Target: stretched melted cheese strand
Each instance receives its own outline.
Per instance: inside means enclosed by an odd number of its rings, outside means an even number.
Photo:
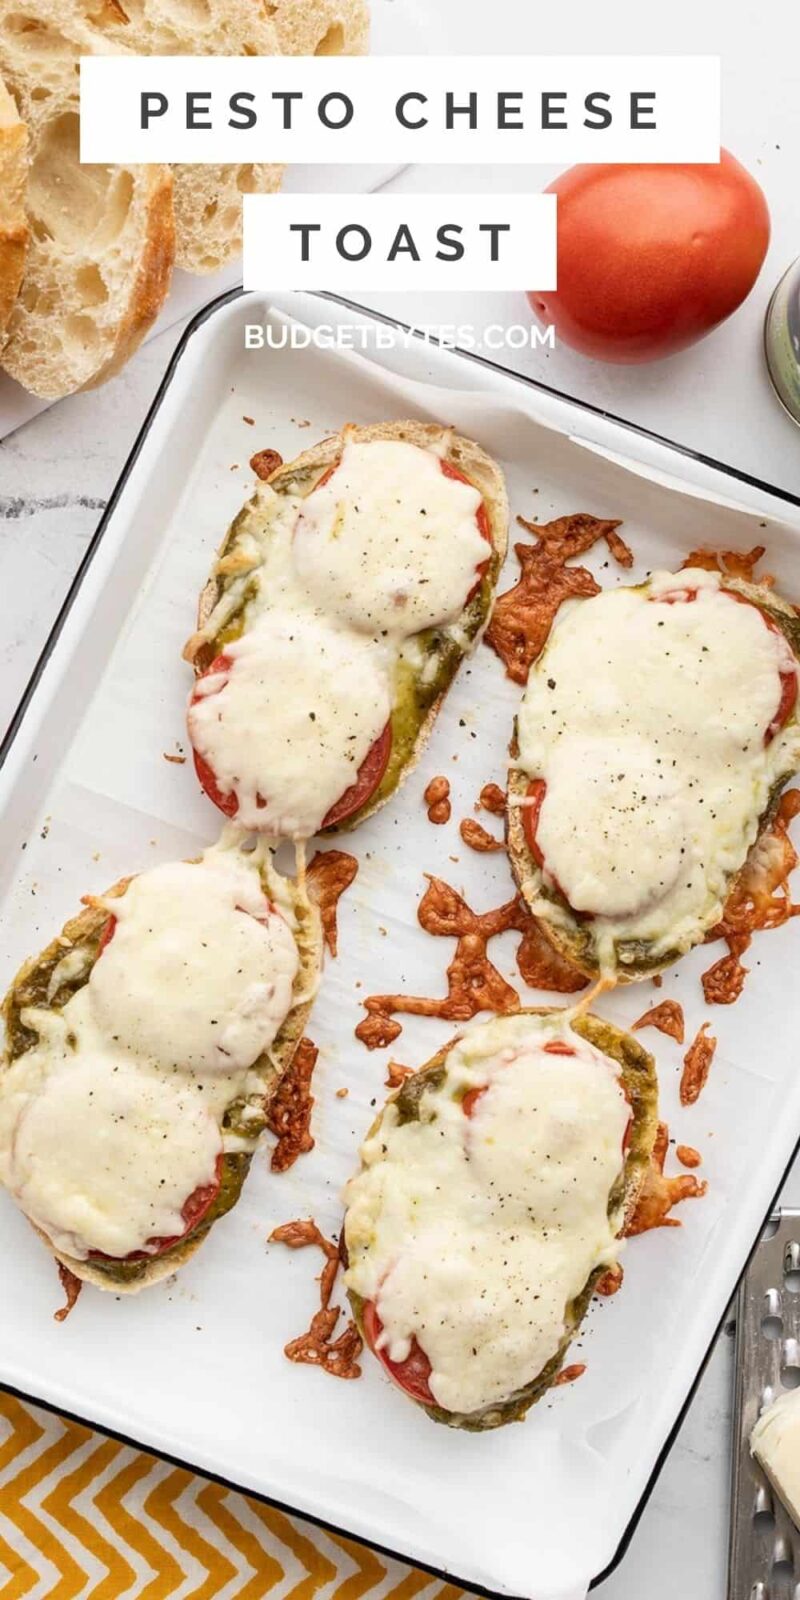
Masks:
[[[244,826],[297,839],[312,835],[333,805],[355,781],[361,763],[389,720],[393,702],[388,652],[378,643],[301,612],[280,614],[269,611],[225,651],[232,664],[229,672],[209,675],[199,680],[187,720],[193,746],[212,767],[220,791],[238,796],[237,821]]]
[[[796,1389],[781,1394],[759,1417],[750,1436],[750,1451],[760,1463],[795,1523],[800,1529],[800,1390]]]
[[[457,619],[476,580],[476,569],[487,557],[488,549],[475,520],[482,498],[476,487],[444,474],[439,455],[398,439],[347,443],[331,477],[302,501],[294,535],[293,556],[297,574],[322,610],[361,631],[399,640],[429,627],[445,625]]]
[[[284,917],[270,907],[261,887],[258,858],[214,847],[198,862],[158,867],[131,881],[124,895],[105,902],[117,920],[116,933],[90,971],[89,978],[60,1011],[31,1007],[22,1013],[23,1024],[37,1033],[40,1040],[0,1074],[0,1179],[56,1247],[81,1260],[94,1251],[120,1257],[185,1231],[181,1209],[194,1190],[214,1182],[218,1156],[228,1144],[220,1126],[227,1107],[249,1091],[248,1068],[270,1046],[290,1007],[298,959],[294,938]]]
[[[186,862],[165,864],[133,879],[123,897],[104,902],[116,921],[115,934],[94,967],[87,987],[97,1028],[120,1039],[131,1053],[145,1056],[164,1067],[177,1067],[185,1071],[230,1073],[247,1067],[271,1044],[290,1007],[298,960],[296,942],[285,919],[270,908],[257,871],[242,859],[220,851],[208,853],[202,869]]]
[[[682,947],[718,920],[730,878],[744,861],[777,774],[787,770],[787,751],[800,752],[800,735],[795,721],[768,744],[764,740],[782,697],[781,674],[797,670],[789,646],[754,605],[742,604],[720,589],[720,574],[691,569],[677,574],[659,573],[642,589],[621,588],[565,608],[532,674],[518,716],[519,766],[547,785],[536,828],[547,875],[575,910],[593,913],[598,947],[612,965],[615,940],[642,938],[653,942],[655,952]],[[655,603],[660,596],[697,589],[697,600]],[[549,900],[543,908],[550,917],[558,914]]]
[[[446,1410],[469,1413],[506,1399],[533,1380],[552,1358],[565,1332],[565,1307],[584,1287],[593,1270],[617,1257],[619,1214],[609,1215],[609,1196],[622,1170],[622,1142],[630,1113],[615,1063],[569,1029],[565,1020],[522,1016],[489,1023],[470,1031],[447,1055],[445,1082],[424,1094],[419,1120],[399,1124],[396,1105],[391,1101],[362,1151],[364,1169],[347,1187],[348,1285],[365,1299],[374,1301],[383,1327],[382,1341],[392,1361],[405,1360],[415,1337],[431,1363],[430,1390]],[[488,1084],[469,1119],[460,1105],[464,1091]],[[548,1054],[542,1046],[551,1039],[567,1040],[575,1055]]]

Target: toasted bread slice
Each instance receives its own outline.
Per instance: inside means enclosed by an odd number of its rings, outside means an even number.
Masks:
[[[346,441],[398,440],[426,449],[443,450],[443,459],[457,469],[481,492],[487,513],[492,551],[490,566],[479,593],[467,606],[456,628],[431,630],[425,649],[436,659],[435,669],[413,685],[413,716],[393,714],[393,746],[389,766],[374,796],[353,815],[325,832],[349,831],[383,806],[417,764],[458,667],[480,637],[488,621],[497,577],[507,550],[508,504],[503,472],[480,445],[436,424],[401,420],[362,427],[349,426],[285,464],[279,462],[233,522],[220,548],[212,575],[201,594],[198,609],[198,628],[183,652],[200,676],[222,649],[247,628],[246,613],[260,559],[254,534],[264,535],[275,518],[275,496],[304,497],[313,490],[322,476],[337,462]]]
[[[278,54],[361,53],[367,48],[368,17],[364,0],[302,0],[300,7],[269,4],[264,0],[210,0],[202,7],[188,7],[180,0],[122,0],[105,14],[105,30],[111,47],[148,55],[259,56]],[[242,194],[275,192],[280,188],[283,166],[261,162],[235,165],[176,165],[172,167],[177,266],[198,274],[218,270],[240,255],[242,243]]]
[[[4,342],[8,323],[21,285],[29,239],[25,200],[27,184],[27,129],[18,114],[14,100],[0,79],[0,350]]]
[[[114,10],[111,0],[104,0],[92,21],[76,0],[39,0],[30,15],[9,0],[0,0],[0,70],[28,128],[30,164],[27,199],[31,238],[21,289],[12,312],[2,362],[7,371],[33,393],[50,400],[101,383],[121,368],[154,321],[167,295],[174,259],[174,230],[171,175],[166,167],[80,165],[78,57],[107,49],[97,21]]]
[[[104,30],[110,49],[145,55],[249,56],[281,53],[278,31],[271,16],[272,7],[259,0],[213,0],[201,7],[188,7],[179,0],[120,0],[119,6],[105,12]],[[260,163],[236,165],[176,165],[172,167],[177,266],[199,274],[220,269],[241,252],[243,192],[274,192],[281,186],[282,166]]]
[[[570,1017],[570,1029],[621,1066],[621,1081],[631,1108],[632,1119],[621,1176],[609,1193],[608,1214],[618,1237],[622,1237],[634,1213],[646,1181],[658,1126],[658,1087],[655,1062],[638,1040],[609,1022],[589,1013]],[[527,1410],[551,1388],[563,1364],[567,1350],[584,1317],[596,1285],[606,1267],[595,1269],[582,1289],[565,1307],[563,1337],[542,1371],[506,1399],[472,1413],[454,1412],[418,1401],[433,1420],[469,1431],[483,1431],[524,1419]],[[427,1065],[409,1077],[386,1103],[396,1108],[392,1127],[421,1120],[425,1091],[439,1089],[447,1082],[447,1059],[458,1037],[439,1051]],[[501,1029],[505,1022],[516,1029],[520,1017],[557,1016],[561,1008],[525,1008],[511,1017],[497,1019],[491,1026]],[[348,1267],[359,1249],[366,1248],[364,1240],[354,1239],[346,1212],[343,1234],[343,1256]],[[365,1301],[351,1288],[348,1292],[358,1327],[365,1337]],[[380,1130],[386,1106],[366,1135],[368,1141]],[[480,1034],[483,1024],[460,1037]]]
[[[601,976],[593,918],[577,916],[561,894],[545,882],[542,871],[529,848],[522,819],[530,777],[517,764],[518,751],[515,732],[511,742],[506,821],[506,844],[512,872],[518,888],[541,929],[556,951],[592,979]],[[621,983],[644,979],[671,966],[703,938],[710,924],[705,923],[693,934],[685,933],[668,948],[644,939],[617,941],[613,977]],[[800,663],[800,620],[794,607],[769,587],[723,575],[720,586],[751,601],[759,607],[781,631],[796,658]],[[754,852],[775,814],[783,786],[798,768],[789,760],[777,774],[750,853]],[[746,868],[745,863],[730,877],[723,902],[733,893]],[[789,723],[800,720],[796,706]]]
[[[91,904],[65,924],[60,934],[37,956],[23,963],[1,1004],[6,1038],[1,1071],[36,1043],[39,1035],[25,1026],[20,1015],[26,1007],[45,1004],[59,1010],[88,981],[109,915],[101,905]],[[137,1292],[175,1273],[199,1248],[212,1225],[237,1202],[252,1159],[251,1150],[224,1154],[222,1189],[213,1206],[193,1231],[157,1256],[133,1261],[80,1260],[58,1250],[39,1228],[32,1224],[58,1261],[79,1279],[116,1294]],[[315,997],[322,965],[322,933],[318,909],[301,888],[283,879],[282,886],[294,916],[299,965],[294,985],[292,1006],[268,1052],[257,1058],[250,1070],[263,1086],[264,1127],[266,1123],[266,1110],[301,1041]],[[105,898],[123,895],[132,879],[124,878],[107,891]],[[251,1116],[247,1126],[259,1131]]]

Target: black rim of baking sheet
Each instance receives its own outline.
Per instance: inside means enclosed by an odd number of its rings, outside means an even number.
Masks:
[[[202,325],[226,305],[246,296],[242,288],[234,288],[213,299],[190,320],[177,344],[96,529],[75,574],[0,745],[0,768],[7,758],[42,675],[189,342]],[[445,1583],[452,1583],[492,1600],[510,1600],[507,1595],[362,1536],[314,1514],[243,1485],[193,1462],[158,1449],[146,1442],[71,1411],[40,1396],[6,1383],[5,1392],[112,1437],[127,1445],[208,1478],[234,1492],[245,1494],[333,1533],[354,1539],[388,1558],[412,1565]],[[702,463],[730,478],[760,490],[789,505],[800,506],[800,497],[739,469],[527,375],[521,374],[477,353],[445,345],[452,355],[568,403],[578,410],[605,419],[629,433],[666,447],[675,455]],[[781,1191],[800,1148],[800,1136],[751,1247],[748,1251],[728,1306],[719,1321],[610,1563],[590,1581],[592,1590],[613,1573],[625,1555],[699,1385],[741,1282],[777,1203]],[[397,319],[340,296],[319,292],[313,297],[399,330],[423,343],[441,347],[441,341]]]

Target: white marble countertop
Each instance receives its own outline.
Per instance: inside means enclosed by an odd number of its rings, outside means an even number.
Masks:
[[[694,349],[659,364],[635,368],[605,367],[561,350],[507,358],[506,364],[800,495],[800,431],[784,416],[768,385],[761,350],[761,328],[769,291],[800,248],[800,199],[791,118],[796,115],[797,12],[781,4],[724,6],[721,0],[672,0],[669,39],[652,36],[656,15],[633,0],[617,0],[610,26],[608,9],[575,0],[561,37],[525,39],[519,48],[574,49],[576,37],[585,53],[671,48],[696,51],[724,49],[724,140],[755,173],[767,191],[775,223],[767,266],[751,298],[737,316]],[[11,715],[135,437],[180,332],[178,326],[150,341],[117,379],[99,392],[76,396],[44,413],[3,441],[0,457],[0,729]],[[709,1600],[724,1593],[732,1339],[723,1333],[623,1562],[600,1590],[603,1600]],[[372,298],[378,308],[415,323],[525,321],[523,296],[397,296]],[[412,170],[393,181],[396,189],[470,189],[496,187],[498,175],[488,170]],[[496,48],[520,26],[518,0],[494,0],[500,21]],[[459,6],[459,49],[481,48],[473,23],[479,8],[464,4]],[[525,192],[541,186],[548,173],[518,170],[503,174],[503,184]],[[800,1203],[800,1170],[795,1169],[787,1187],[787,1203]],[[779,15],[783,36],[770,35],[769,20]],[[764,70],[752,70],[755,51]]]

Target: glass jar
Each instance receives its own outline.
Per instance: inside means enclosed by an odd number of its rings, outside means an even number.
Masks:
[[[800,258],[798,258],[779,281],[768,306],[765,322],[765,351],[768,371],[778,398],[794,421],[800,424]]]

